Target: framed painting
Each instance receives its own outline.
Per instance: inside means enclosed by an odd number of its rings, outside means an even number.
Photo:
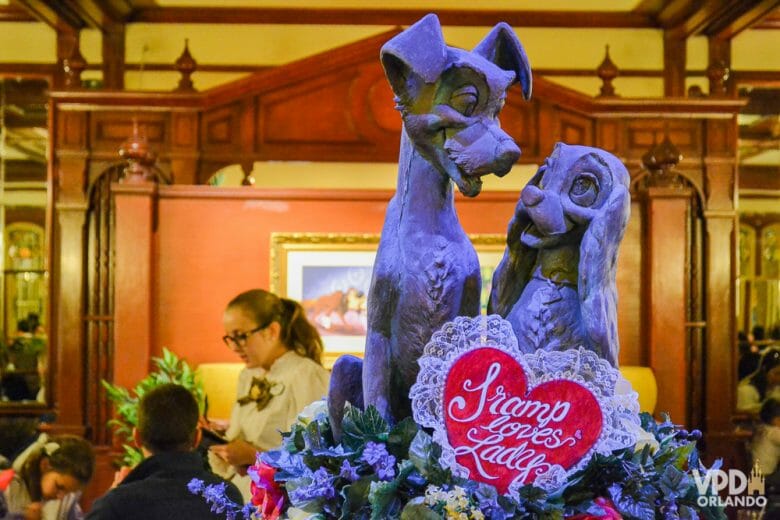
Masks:
[[[370,284],[374,260],[379,241],[379,234],[363,234],[273,233],[271,237],[271,290],[279,295],[299,301],[304,309],[310,322],[318,329],[325,346],[324,364],[328,369],[341,354],[363,355],[367,323],[367,295]]]
[[[340,355],[350,354],[362,357],[367,329],[367,296],[370,285],[374,260],[379,242],[379,234],[272,233],[271,238],[271,264],[270,289],[277,294],[300,302],[310,322],[318,329],[325,346],[324,364],[329,369]],[[470,235],[478,254],[483,276],[482,313],[486,310],[493,270],[500,260],[503,253],[505,239],[503,235]]]

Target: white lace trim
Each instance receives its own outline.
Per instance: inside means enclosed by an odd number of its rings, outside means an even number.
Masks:
[[[568,470],[556,464],[536,477],[534,484],[551,492],[565,485],[569,475],[583,468],[595,453],[606,455],[613,451],[634,446],[637,441],[635,432],[640,423],[638,397],[618,371],[592,351],[582,348],[560,351],[539,350],[531,354],[521,353],[510,324],[498,315],[474,317],[459,317],[445,325],[433,335],[419,360],[420,370],[417,380],[410,391],[414,419],[419,425],[434,429],[433,438],[442,448],[441,463],[459,477],[469,478],[469,471],[457,462],[454,449],[449,443],[445,426],[443,401],[446,378],[453,364],[462,354],[481,347],[491,347],[506,353],[518,361],[527,375],[529,390],[547,381],[561,379],[578,382],[592,392],[599,403],[603,414],[602,431],[594,444],[578,463]],[[518,478],[509,485],[508,494],[516,498],[518,489],[524,485]]]

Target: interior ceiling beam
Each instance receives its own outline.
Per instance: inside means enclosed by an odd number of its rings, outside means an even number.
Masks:
[[[774,13],[780,4],[780,0],[764,0],[752,2],[741,2],[740,6],[746,8],[740,13],[726,18],[721,24],[717,24],[708,31],[709,35],[722,39],[728,39],[732,38],[744,30],[753,26]]]
[[[7,5],[0,6],[0,22],[28,22],[37,20],[27,10],[22,7],[11,2]]]
[[[284,8],[234,8],[216,7],[206,8],[184,7],[138,7],[129,18],[133,22],[158,23],[264,24],[329,24],[352,25],[384,25],[395,26],[410,25],[429,13],[429,10],[419,9]],[[467,10],[463,9],[444,9],[435,12],[443,25],[458,26],[490,26],[503,21],[514,27],[580,27],[623,28],[652,28],[657,26],[651,16],[636,12],[546,11]]]
[[[106,32],[129,17],[134,7],[128,0],[14,0],[37,19],[42,21],[55,28],[61,27],[62,22],[75,30],[86,28],[96,28]]]
[[[62,27],[63,24],[75,30],[84,28],[86,25],[84,21],[72,8],[70,4],[56,0],[15,0],[17,4],[21,6],[35,18],[47,24],[56,30]]]
[[[676,37],[684,39],[696,35],[704,35],[719,39],[729,39],[758,22],[777,8],[780,4],[780,0],[707,0],[700,2],[693,0],[671,0],[658,14],[656,18],[659,24]]]

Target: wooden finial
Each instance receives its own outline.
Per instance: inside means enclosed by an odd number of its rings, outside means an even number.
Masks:
[[[154,181],[155,176],[152,170],[156,160],[156,156],[151,150],[147,138],[139,130],[139,126],[137,118],[133,117],[133,133],[121,146],[119,150],[119,154],[122,159],[127,161],[127,165],[123,171],[123,175],[120,182],[133,183],[142,183]]]
[[[648,181],[650,185],[655,186],[676,187],[681,185],[681,181],[679,176],[674,170],[679,162],[682,160],[682,155],[679,150],[671,141],[667,132],[663,140],[660,144],[654,144],[652,148],[642,156],[642,163],[650,174]]]
[[[609,53],[609,45],[606,45],[605,56],[603,60],[596,70],[598,76],[602,81],[603,83],[601,87],[599,97],[604,97],[615,96],[615,90],[612,82],[618,75],[618,68],[611,59]]]
[[[74,44],[73,48],[69,57],[63,60],[63,69],[65,73],[65,87],[68,89],[77,89],[82,87],[81,80],[81,75],[87,66],[87,62],[80,52],[78,40],[76,40]]]
[[[190,53],[188,46],[188,39],[185,39],[185,46],[182,53],[175,63],[176,70],[180,72],[181,76],[178,86],[174,91],[181,92],[194,92],[195,90],[191,76],[197,68],[197,63]]]

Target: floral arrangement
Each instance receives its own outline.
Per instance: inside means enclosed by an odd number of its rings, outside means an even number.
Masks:
[[[635,448],[616,451],[609,456],[597,455],[581,470],[572,475],[567,485],[551,494],[531,485],[520,488],[520,501],[499,494],[493,486],[457,477],[439,464],[440,447],[409,418],[390,427],[371,406],[365,412],[349,407],[343,421],[341,443],[335,443],[323,401],[309,408],[283,437],[281,449],[259,454],[256,464],[248,469],[252,482],[253,503],[243,507],[230,502],[217,486],[204,486],[202,482],[194,481],[189,488],[209,501],[215,512],[226,513],[228,519],[250,519],[275,520],[282,517],[295,520],[358,519],[473,520],[514,518],[544,520],[640,519],[647,520],[676,518],[718,520],[727,518],[721,508],[697,506],[698,494],[691,471],[705,471],[695,446],[702,433],[683,431],[667,419],[658,424],[649,414],[641,414],[642,427],[647,434]]]

